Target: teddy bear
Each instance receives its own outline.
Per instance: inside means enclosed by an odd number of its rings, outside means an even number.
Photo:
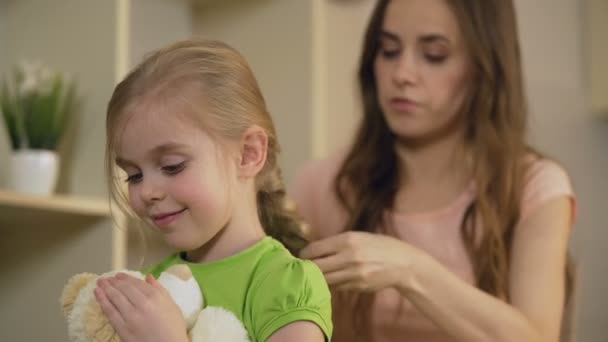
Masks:
[[[204,305],[204,299],[199,286],[187,265],[179,264],[170,267],[159,276],[158,280],[167,290],[180,309],[187,324],[188,334],[191,342],[213,342],[217,341],[234,342],[249,342],[248,333],[238,318],[231,312],[222,308],[209,306],[203,309]],[[67,321],[69,339],[74,342],[117,342],[121,340],[101,310],[94,295],[97,279],[101,277],[108,277],[120,272],[140,279],[144,279],[142,272],[127,270],[109,272],[99,275],[91,273],[79,273],[70,278],[64,287],[60,300],[64,315]]]

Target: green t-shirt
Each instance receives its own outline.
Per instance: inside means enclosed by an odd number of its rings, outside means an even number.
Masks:
[[[270,237],[265,237],[257,243],[241,252],[223,259],[208,263],[192,263],[187,261],[179,254],[172,255],[147,271],[156,277],[163,271],[174,264],[181,263],[189,266],[203,293],[205,305],[225,308],[235,314],[245,327],[252,342],[264,342],[279,328],[296,321],[311,321],[319,326],[329,342],[332,332],[330,293],[322,273],[314,263],[296,258],[279,242]]]

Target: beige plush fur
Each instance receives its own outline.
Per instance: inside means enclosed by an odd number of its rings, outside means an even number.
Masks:
[[[176,265],[163,272],[158,280],[163,284],[181,309],[188,326],[190,339],[194,342],[249,342],[248,335],[243,325],[234,314],[221,308],[213,307],[202,308],[204,304],[201,291],[193,277],[189,268],[185,265]],[[69,279],[63,290],[60,301],[67,323],[70,342],[120,342],[119,337],[103,313],[94,295],[98,277],[111,276],[119,272],[115,271],[99,275],[88,273],[78,274]],[[143,273],[125,270],[120,272],[140,279],[144,278]]]

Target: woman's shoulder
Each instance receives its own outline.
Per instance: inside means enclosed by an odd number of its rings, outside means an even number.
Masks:
[[[333,180],[335,177],[346,156],[347,150],[343,148],[335,151],[326,157],[321,159],[315,159],[305,162],[296,175],[294,185],[297,188],[301,187],[306,188],[309,186],[317,184],[324,181]]]
[[[529,155],[526,160],[526,169],[523,182],[523,191],[521,205],[521,219],[525,218],[538,207],[542,204],[552,199],[562,196],[569,198],[574,206],[575,198],[573,186],[569,175],[565,168],[555,160],[549,158]]]
[[[541,179],[550,179],[564,181],[569,181],[569,176],[564,166],[554,159],[530,154],[526,158],[526,169],[525,178],[526,182],[529,182]]]
[[[334,181],[347,153],[346,149],[340,149],[323,159],[310,161],[303,166],[289,190],[290,197],[295,201],[298,212],[309,225],[313,233],[316,237],[325,236],[334,232],[342,226],[344,219],[343,209],[338,200],[334,190]]]

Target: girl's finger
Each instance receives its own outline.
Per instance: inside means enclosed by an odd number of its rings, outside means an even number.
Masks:
[[[139,279],[120,273],[115,278],[112,283],[114,287],[118,290],[135,306],[139,306],[147,300],[148,294],[152,289],[148,289],[149,285],[143,281]]]
[[[108,298],[105,292],[102,288],[98,287],[94,290],[95,296],[99,305],[100,305],[102,311],[116,331],[124,331],[126,328],[126,323],[120,312],[112,303]]]
[[[104,279],[100,279],[98,282],[99,286],[100,286],[109,302],[119,311],[122,317],[126,313],[131,311],[134,309],[134,305],[123,293],[123,292],[116,287],[116,280],[109,278]]]
[[[147,295],[151,295],[158,291],[159,291],[166,295],[170,295],[169,294],[167,290],[153,275],[149,274],[148,273],[145,277],[146,288],[150,291]]]

